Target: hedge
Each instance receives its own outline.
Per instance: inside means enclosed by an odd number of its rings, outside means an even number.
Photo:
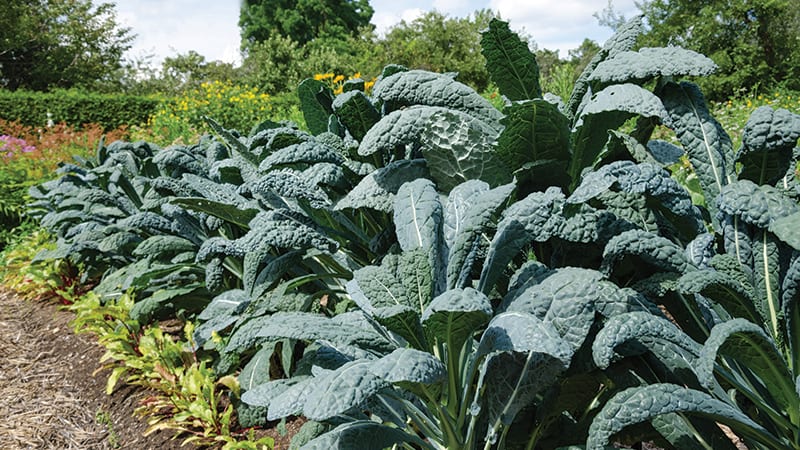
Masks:
[[[90,93],[73,90],[62,90],[50,92],[12,91],[0,90],[0,118],[12,121],[17,120],[26,125],[35,126],[47,125],[48,115],[50,111],[52,120],[56,123],[64,122],[73,126],[80,126],[90,123],[97,123],[107,131],[115,129],[123,125],[142,125],[147,123],[148,119],[156,110],[161,100],[157,98],[116,94],[106,94]]]

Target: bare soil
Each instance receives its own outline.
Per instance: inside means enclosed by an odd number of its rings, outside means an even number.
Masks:
[[[181,447],[182,438],[174,439],[174,432],[160,431],[144,436],[147,426],[143,419],[133,415],[134,410],[149,393],[143,388],[120,384],[111,395],[106,395],[105,388],[108,372],[93,373],[99,368],[99,360],[104,351],[90,335],[74,335],[69,323],[75,315],[46,300],[29,301],[20,299],[8,290],[0,289],[0,448],[5,450],[28,449],[79,449],[83,450],[108,449],[164,450],[193,448],[192,444]],[[273,429],[260,431],[258,435],[272,435],[275,439],[275,449],[287,449],[290,437],[302,423],[297,421],[288,423],[289,436],[281,436]]]

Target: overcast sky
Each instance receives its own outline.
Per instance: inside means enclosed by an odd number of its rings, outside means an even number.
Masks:
[[[127,57],[137,58],[153,55],[152,63],[159,66],[164,57],[196,51],[210,61],[217,60],[235,63],[239,58],[240,37],[238,23],[240,0],[104,0],[116,3],[119,22],[124,26],[130,27],[137,36]],[[539,47],[559,51],[561,57],[567,57],[567,50],[577,48],[585,37],[602,44],[612,33],[609,29],[598,25],[593,14],[606,8],[607,0],[370,0],[375,11],[372,21],[380,33],[401,20],[411,21],[426,11],[434,9],[451,17],[464,17],[479,9],[490,9],[498,12],[503,19],[509,21],[512,30],[522,31],[530,35]],[[637,11],[633,0],[613,0],[614,8],[629,18]]]

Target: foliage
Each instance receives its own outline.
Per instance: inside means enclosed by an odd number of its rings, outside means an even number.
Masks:
[[[11,0],[5,3],[0,20],[0,83],[4,87],[13,90],[21,88],[40,91],[55,88],[86,87],[113,74],[120,65],[123,53],[128,49],[133,38],[129,29],[118,26],[113,3],[94,4],[89,0]]]
[[[458,72],[459,80],[481,91],[488,87],[489,77],[484,65],[484,61],[480,56],[480,32],[486,28],[495,14],[489,10],[478,10],[469,16],[461,18],[451,18],[436,11],[430,11],[409,22],[402,21],[390,28],[382,42],[384,64],[391,62],[415,69],[421,69],[437,72]]]
[[[137,296],[130,308],[131,330],[167,319],[190,320],[198,371],[237,377],[241,397],[233,396],[239,426],[251,426],[302,413],[312,422],[293,444],[303,448],[592,448],[647,441],[664,448],[734,448],[717,423],[725,424],[751,448],[797,448],[798,410],[798,214],[797,150],[800,116],[784,109],[758,108],[749,117],[738,149],[713,115],[698,86],[680,78],[709,76],[717,67],[708,57],[677,46],[634,49],[643,26],[639,18],[623,24],[585,66],[567,97],[544,93],[535,53],[501,21],[493,20],[482,36],[488,73],[504,101],[501,109],[453,76],[389,64],[366,93],[362,81],[346,80],[339,95],[322,79],[306,79],[297,88],[305,128],[265,120],[245,134],[208,119],[214,135],[194,144],[162,148],[143,142],[100,145],[95,159],[61,167],[62,177],[32,189],[41,224],[58,237],[57,248],[39,256],[83,265],[87,279],[102,279],[95,292],[105,301],[131,289]],[[671,129],[675,142],[652,139],[657,125]]]
[[[53,299],[64,305],[71,304],[81,295],[93,286],[80,280],[79,268],[64,260],[34,261],[36,255],[41,251],[53,249],[52,237],[47,233],[41,230],[36,230],[25,232],[16,228],[14,238],[0,253],[0,279],[3,285],[13,290],[23,298],[30,299]]]
[[[255,88],[230,82],[214,81],[201,83],[198,88],[189,90],[177,97],[164,100],[148,120],[147,127],[156,142],[167,145],[180,139],[181,142],[191,142],[196,140],[201,133],[208,131],[203,117],[214,117],[227,126],[238,129],[249,129],[274,114],[270,96]]]
[[[144,124],[160,104],[160,99],[137,96],[116,94],[112,95],[95,93],[73,89],[71,90],[56,90],[46,93],[21,90],[14,91],[0,90],[0,118],[9,121],[17,121],[28,126],[40,128],[45,126],[49,120],[55,123],[65,123],[73,127],[81,127],[91,123],[98,124],[107,132],[125,126]]]
[[[134,298],[126,293],[116,298],[103,301],[92,293],[83,296],[68,308],[77,315],[71,324],[76,332],[94,334],[107,351],[100,361],[104,363],[99,370],[111,370],[107,384],[107,393],[112,392],[119,379],[125,379],[127,383],[145,387],[155,392],[143,400],[135,413],[148,417],[148,434],[157,430],[174,430],[175,438],[184,437],[183,444],[191,442],[202,446],[225,442],[225,448],[241,448],[246,442],[256,448],[272,448],[272,438],[250,439],[244,434],[244,442],[240,442],[241,434],[234,432],[233,406],[227,400],[228,389],[234,394],[239,390],[235,380],[229,377],[218,380],[205,361],[198,360],[191,342],[192,327],[190,322],[185,325],[185,340],[177,339],[156,326],[144,327],[129,317]]]
[[[283,0],[278,2],[258,0],[248,0],[242,3],[239,25],[241,29],[243,49],[248,49],[251,44],[264,41],[275,35],[286,36],[302,46],[315,38],[326,36],[337,38],[342,38],[349,34],[355,34],[360,27],[368,26],[372,17],[373,10],[367,0]]]
[[[778,1],[728,1],[698,2],[674,0],[647,1],[639,5],[651,28],[641,39],[642,46],[658,45],[667,42],[698,51],[712,58],[721,67],[715,75],[700,80],[699,84],[710,98],[718,100],[754,89],[760,90],[773,88],[784,82],[788,88],[797,89],[797,69],[800,58],[797,41],[800,36],[800,8],[796,2],[786,0]]]

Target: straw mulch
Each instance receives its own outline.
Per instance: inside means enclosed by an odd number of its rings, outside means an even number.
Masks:
[[[103,350],[87,336],[73,334],[69,325],[70,313],[60,310],[51,303],[21,300],[8,291],[0,290],[0,448],[5,450],[22,449],[178,449],[181,441],[170,441],[170,432],[142,437],[147,425],[131,415],[144,393],[131,388],[118,389],[111,397],[104,393],[106,374],[93,375]]]

